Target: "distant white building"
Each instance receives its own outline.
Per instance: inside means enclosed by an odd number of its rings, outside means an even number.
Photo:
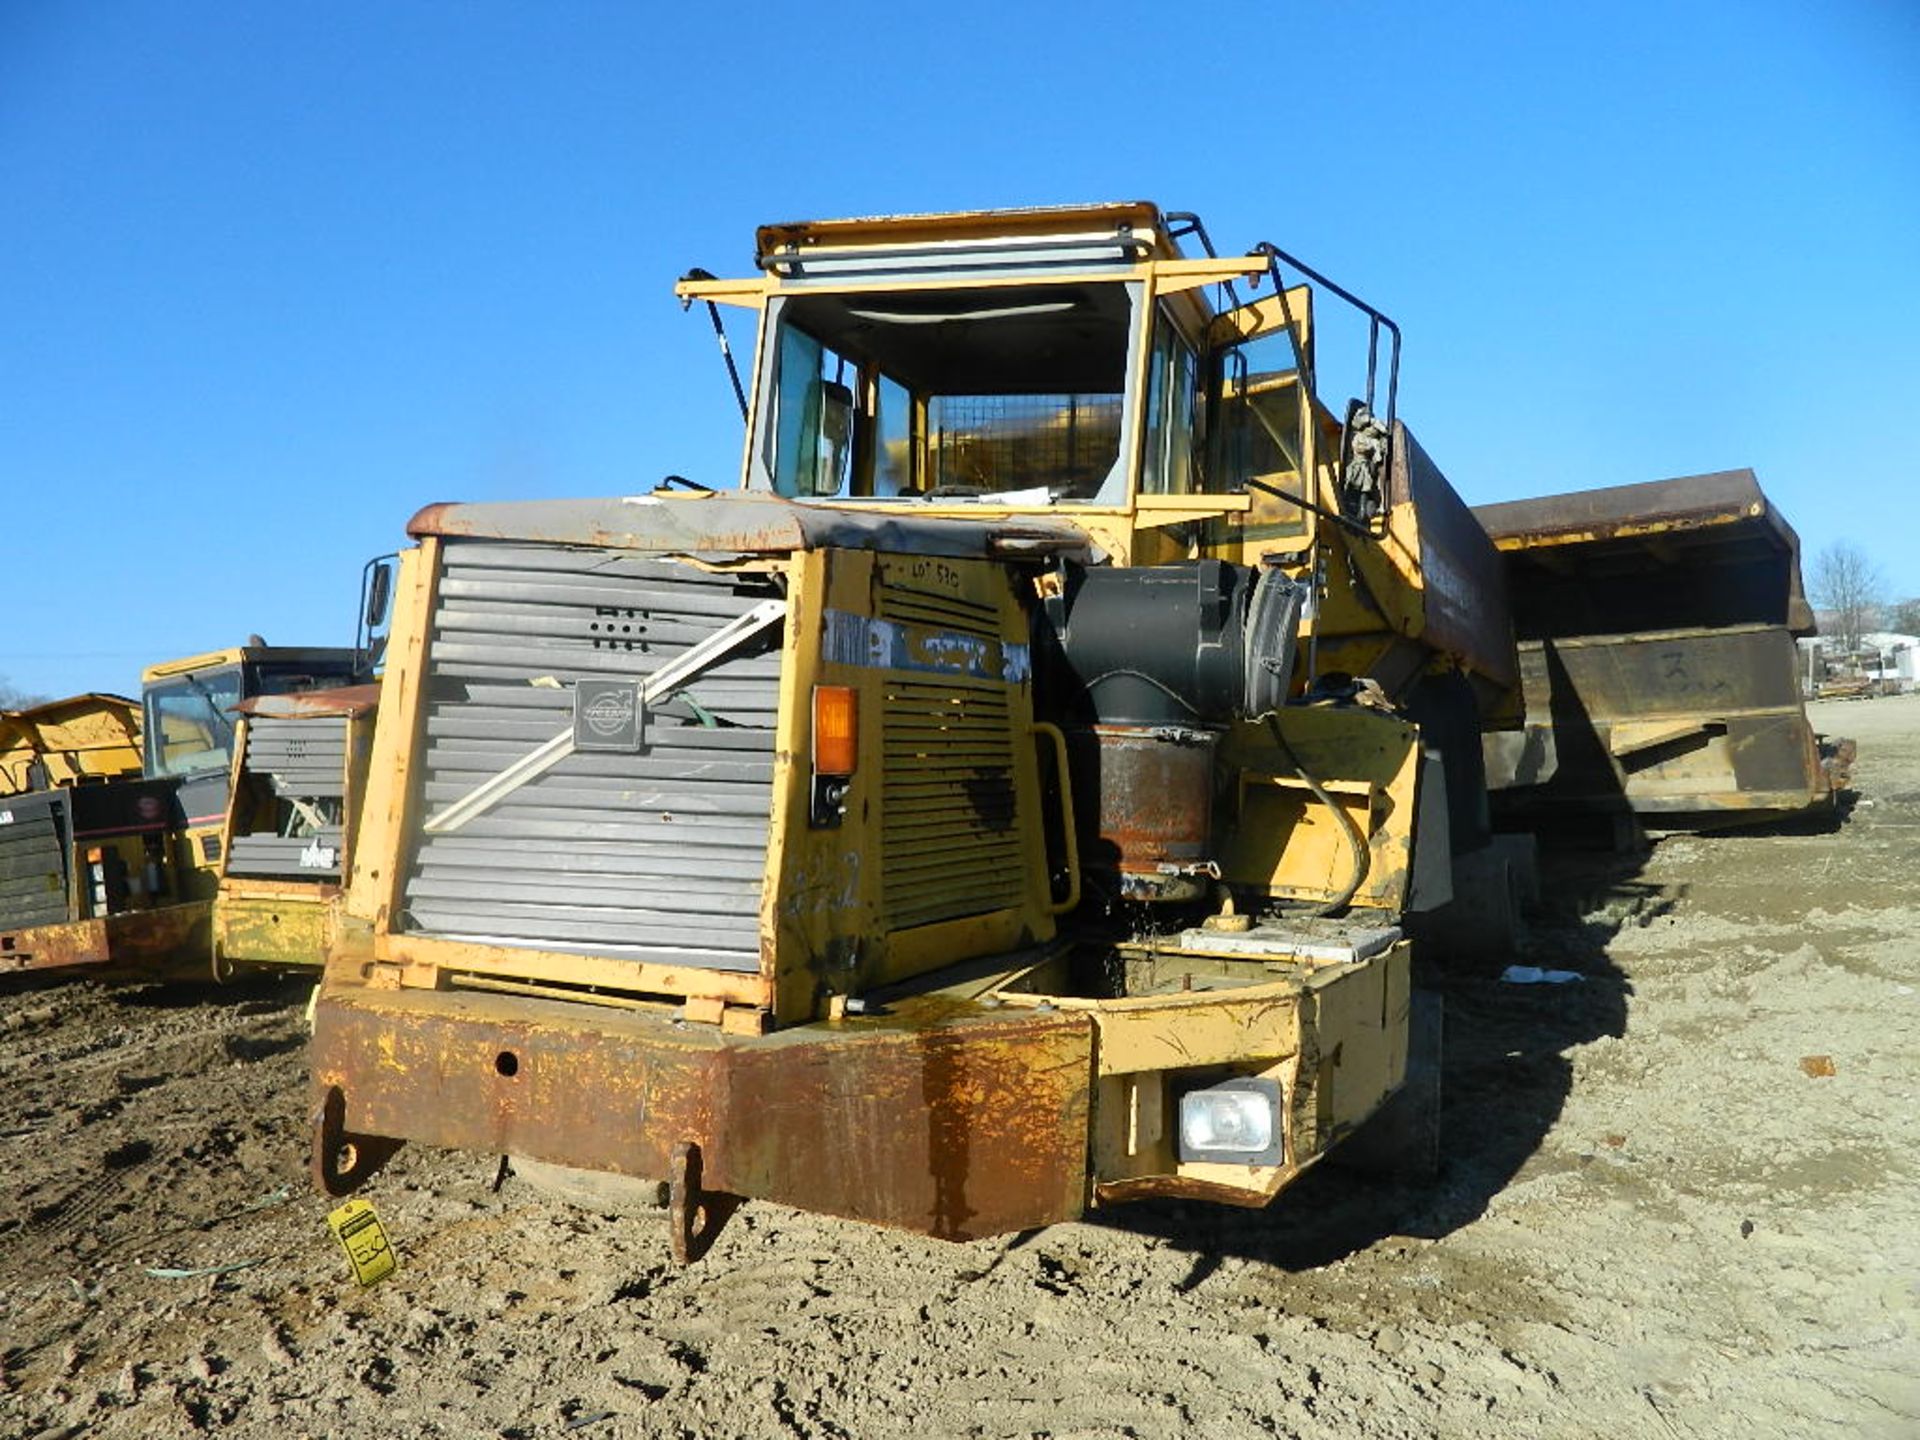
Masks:
[[[1812,636],[1798,639],[1801,684],[1805,693],[1814,694],[1830,674],[1879,683],[1881,690],[1905,693],[1920,690],[1920,637],[1890,632],[1874,632],[1862,634],[1859,647],[1848,657],[1830,637]]]
[[[1878,654],[1878,664],[1868,664],[1863,671],[1869,678],[1892,683],[1902,694],[1920,687],[1920,637],[1889,632],[1871,632],[1861,636],[1862,650]]]

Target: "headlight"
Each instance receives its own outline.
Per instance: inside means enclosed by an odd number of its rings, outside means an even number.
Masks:
[[[1190,1091],[1180,1097],[1178,1158],[1182,1161],[1205,1161],[1275,1166],[1284,1162],[1284,1140],[1281,1119],[1281,1085],[1276,1079],[1242,1078],[1222,1081],[1206,1088]]]

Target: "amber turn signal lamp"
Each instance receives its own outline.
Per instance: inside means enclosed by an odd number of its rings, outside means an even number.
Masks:
[[[813,767],[816,775],[851,776],[857,769],[858,732],[857,713],[857,693],[852,687],[816,685],[813,691]]]

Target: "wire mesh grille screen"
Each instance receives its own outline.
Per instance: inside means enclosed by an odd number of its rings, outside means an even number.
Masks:
[[[1078,498],[1092,497],[1108,474],[1118,453],[1122,400],[1119,394],[1033,394],[1021,395],[938,396],[929,402],[928,416],[935,485],[998,491],[1042,486]]]

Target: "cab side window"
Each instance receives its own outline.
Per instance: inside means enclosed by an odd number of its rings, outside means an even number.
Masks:
[[[846,360],[826,348],[821,341],[790,323],[781,325],[776,363],[773,472],[776,492],[789,497],[833,496],[845,492],[849,469],[853,403]]]
[[[913,397],[905,387],[884,373],[876,372],[874,383],[874,426],[871,493],[877,497],[893,497],[913,492],[917,487],[914,475]]]
[[[1141,485],[1144,494],[1190,494],[1198,488],[1194,455],[1200,444],[1204,413],[1202,381],[1203,374],[1196,351],[1163,307],[1156,316],[1150,355],[1146,404],[1146,432]]]
[[[1249,488],[1250,480],[1300,498],[1306,494],[1302,481],[1305,402],[1292,335],[1284,332],[1264,335],[1217,351],[1213,357],[1215,403],[1207,464],[1210,490],[1225,492]],[[1305,533],[1305,512],[1256,487],[1254,519],[1261,533],[1275,535]]]

